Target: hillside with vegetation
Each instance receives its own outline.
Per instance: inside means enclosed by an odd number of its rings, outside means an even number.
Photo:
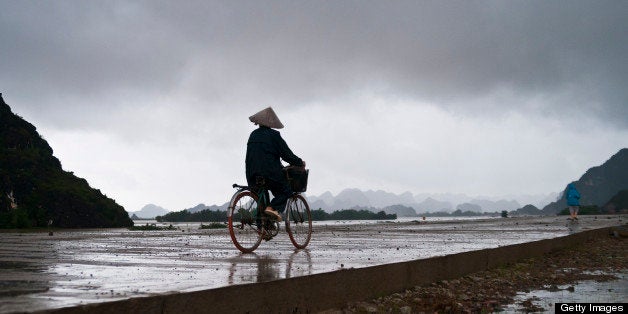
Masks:
[[[628,213],[628,189],[620,191],[615,195],[602,207],[602,212],[612,214],[619,213]]]
[[[86,180],[75,176],[72,172],[64,171],[59,160],[53,156],[53,150],[37,131],[33,125],[13,113],[0,94],[0,228],[62,227],[67,228],[96,227],[128,227],[134,224],[123,207],[97,189],[91,188]]]
[[[581,178],[573,183],[581,195],[580,202],[581,206],[596,206],[600,207],[607,203],[610,199],[620,191],[628,189],[628,148],[623,148],[602,165],[590,168],[585,173]],[[567,183],[560,199],[546,206],[542,210],[544,214],[556,214],[567,207],[565,194]]]

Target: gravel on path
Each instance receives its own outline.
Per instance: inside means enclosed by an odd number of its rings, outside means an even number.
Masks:
[[[528,292],[534,290],[558,291],[560,286],[567,286],[566,291],[575,291],[578,282],[589,280],[603,282],[617,279],[617,274],[628,271],[628,239],[610,236],[591,240],[576,247],[547,254],[541,258],[532,258],[490,270],[477,272],[461,278],[436,282],[425,286],[417,286],[411,289],[373,300],[347,303],[343,308],[327,310],[323,313],[478,313],[497,312],[513,302],[518,292]],[[544,311],[528,299],[519,304],[525,312]],[[617,300],[617,302],[624,302],[627,300]]]

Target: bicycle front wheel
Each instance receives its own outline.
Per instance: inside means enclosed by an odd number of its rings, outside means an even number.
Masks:
[[[257,195],[249,191],[242,191],[235,196],[229,206],[228,219],[228,226],[231,238],[235,246],[243,253],[251,253],[260,245],[263,233],[261,225],[258,221]]]
[[[299,195],[293,195],[288,201],[286,207],[286,229],[290,239],[294,246],[299,249],[305,248],[309,243],[311,239],[312,229],[311,212],[308,204],[303,196]]]

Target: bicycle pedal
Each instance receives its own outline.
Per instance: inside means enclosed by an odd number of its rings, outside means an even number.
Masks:
[[[268,220],[272,222],[273,223],[277,222],[281,222],[283,219],[281,216],[281,214],[277,213],[277,215],[274,214],[269,212],[264,212],[264,213]],[[277,216],[278,215],[280,216]]]

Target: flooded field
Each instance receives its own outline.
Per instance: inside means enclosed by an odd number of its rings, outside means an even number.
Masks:
[[[30,311],[173,292],[193,291],[237,284],[246,284],[320,273],[346,268],[354,268],[419,259],[556,237],[585,230],[622,224],[619,216],[600,216],[596,217],[583,217],[578,225],[569,225],[563,217],[545,217],[456,219],[428,218],[424,221],[411,219],[382,222],[316,222],[313,237],[308,249],[295,251],[285,231],[269,242],[263,242],[254,254],[241,254],[233,245],[226,229],[198,229],[199,224],[179,224],[177,230],[163,231],[130,231],[126,229],[56,230],[51,237],[48,232],[30,233],[0,232],[0,313]]]

